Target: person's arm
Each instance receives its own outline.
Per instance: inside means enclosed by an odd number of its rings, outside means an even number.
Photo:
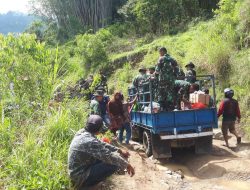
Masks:
[[[241,116],[240,107],[239,109],[239,104],[237,102],[236,113],[236,114],[238,118],[238,122],[240,122]]]
[[[217,115],[218,118],[223,114],[224,110],[224,102],[223,100],[220,104],[219,109]]]
[[[119,149],[113,146],[106,143],[102,142],[97,139],[93,137],[92,141],[91,141],[86,149],[88,150],[88,154],[94,158],[99,160],[105,163],[115,165],[119,167],[121,169],[126,169],[128,166],[128,162],[119,155]]]
[[[129,106],[131,106],[136,102],[138,97],[136,95],[135,98],[130,102],[128,102]]]
[[[133,83],[132,81],[133,86],[137,88],[138,86],[138,77],[134,78]]]
[[[108,114],[110,118],[113,118],[112,110],[111,106],[112,108],[112,104],[111,101],[110,101],[107,106],[107,108]]]

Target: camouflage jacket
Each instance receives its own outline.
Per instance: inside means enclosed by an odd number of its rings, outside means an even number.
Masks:
[[[190,84],[189,82],[182,80],[176,80],[175,82],[175,86],[179,88],[189,88]]]
[[[91,99],[90,108],[91,110],[91,114],[96,115],[102,116],[100,115],[102,115],[100,103],[95,99],[93,99],[92,101]]]
[[[158,81],[167,81],[173,84],[174,84],[175,78],[176,80],[176,76],[173,68],[171,64],[171,62],[175,59],[171,58],[167,53],[165,56],[160,57],[158,63],[156,67],[156,72],[158,76]]]
[[[120,156],[117,152],[118,148],[109,144],[102,142],[99,140],[92,134],[83,129],[78,131],[71,143],[68,154],[68,169],[70,177],[75,184],[82,184],[87,178],[90,172],[90,166],[94,164],[98,161],[101,161],[105,163],[115,165],[119,167],[120,169],[124,170],[128,165],[127,161]]]
[[[195,83],[196,81],[196,71],[191,69],[192,70],[188,70],[185,74],[186,78],[186,82],[187,81],[191,83]]]
[[[136,76],[133,81],[133,85],[135,88],[139,88],[137,87],[143,82],[147,81],[150,77],[148,74],[142,74],[144,75],[139,74],[141,75]]]

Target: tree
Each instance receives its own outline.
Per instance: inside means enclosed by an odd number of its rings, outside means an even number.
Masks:
[[[92,28],[95,33],[99,28],[102,28],[111,23],[117,17],[116,10],[120,5],[127,0],[31,0],[32,7],[33,13],[42,17],[48,22],[56,22],[58,26],[58,31],[62,34],[67,38],[74,35],[78,33],[82,33]]]
[[[185,24],[189,22],[194,18],[203,14],[201,13],[207,13],[204,15],[212,15],[212,9],[218,8],[217,7],[218,0],[163,0],[165,1],[159,0],[128,0],[127,2],[119,11],[123,16],[124,20],[130,23],[134,26],[136,31],[141,34],[148,33],[152,33],[156,34],[168,32],[173,32],[178,29],[184,28]]]

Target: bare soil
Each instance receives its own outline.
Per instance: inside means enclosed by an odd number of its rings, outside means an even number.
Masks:
[[[170,159],[156,160],[152,158],[147,158],[143,152],[139,150],[141,146],[136,143],[132,143],[132,147],[130,147],[130,154],[131,152],[130,163],[135,166],[136,174],[132,178],[127,175],[115,175],[106,181],[103,187],[99,188],[105,190],[250,190],[250,143],[244,142],[240,145],[237,146],[235,137],[232,137],[229,141],[231,147],[229,148],[223,146],[223,138],[221,138],[219,132],[218,133],[213,142],[213,150],[211,154],[207,155],[197,155],[190,149],[173,150],[173,157]]]

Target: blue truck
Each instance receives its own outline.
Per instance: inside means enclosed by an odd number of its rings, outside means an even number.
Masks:
[[[210,107],[203,109],[176,110],[172,111],[162,111],[155,114],[152,109],[153,105],[152,82],[144,83],[139,89],[129,88],[129,95],[132,100],[136,96],[138,96],[137,106],[138,104],[141,108],[147,106],[151,107],[149,113],[139,109],[138,110],[134,109],[131,111],[132,133],[132,139],[142,142],[145,152],[149,156],[153,155],[156,158],[168,158],[172,156],[171,150],[172,148],[191,147],[195,147],[195,153],[200,154],[209,153],[212,149],[213,129],[218,127],[216,104],[215,83],[215,79],[213,75],[206,75],[197,77],[197,82],[200,86],[204,86],[213,90],[212,98],[214,103]]]

